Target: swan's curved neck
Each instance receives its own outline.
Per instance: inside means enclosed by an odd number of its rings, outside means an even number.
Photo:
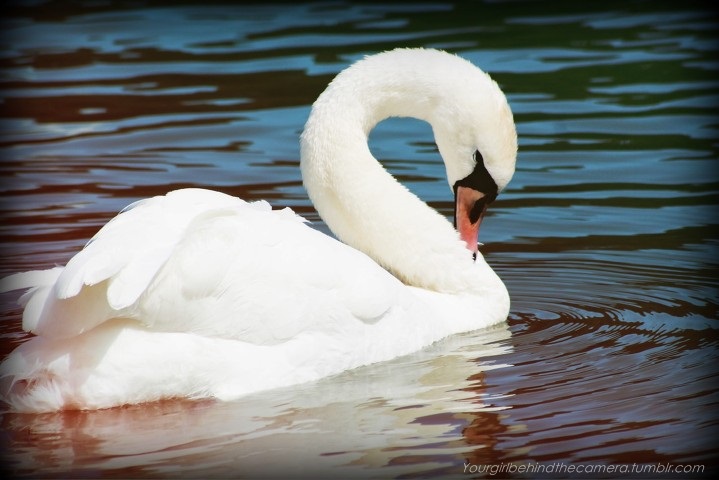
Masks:
[[[340,240],[364,252],[407,284],[442,292],[481,292],[502,283],[479,255],[476,263],[449,221],[418,198],[386,171],[372,155],[368,146],[368,136],[373,127],[382,120],[391,116],[408,116],[427,121],[435,128],[436,109],[447,101],[448,92],[440,88],[442,84],[435,73],[417,70],[411,63],[390,68],[374,69],[361,63],[337,76],[315,103],[301,138],[301,167],[304,185],[319,214]]]

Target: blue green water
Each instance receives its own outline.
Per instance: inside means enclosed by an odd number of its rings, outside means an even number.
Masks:
[[[452,338],[417,354],[291,389],[268,392],[232,402],[171,402],[104,411],[38,415],[1,414],[4,465],[17,477],[157,477],[252,476],[267,472],[366,477],[467,477],[464,466],[514,463],[717,465],[718,251],[716,204],[718,191],[719,21],[699,3],[623,2],[432,2],[386,4],[343,2],[250,5],[177,3],[29,2],[8,12],[2,20],[0,148],[2,181],[0,241],[3,274],[64,264],[109,218],[131,201],[187,186],[199,186],[295,209],[326,231],[303,190],[300,179],[298,138],[312,102],[336,73],[364,55],[400,46],[442,48],[464,56],[491,74],[507,94],[517,125],[520,147],[515,178],[494,203],[482,228],[483,253],[511,290],[512,309],[506,325]],[[371,136],[371,149],[391,172],[438,210],[450,217],[453,200],[428,126],[419,121],[394,119],[381,123]],[[24,339],[14,293],[0,296],[2,356]]]

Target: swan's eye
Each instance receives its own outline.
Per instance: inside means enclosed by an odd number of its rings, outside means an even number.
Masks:
[[[485,202],[488,204],[496,198],[498,191],[496,183],[486,168],[482,154],[478,150],[474,152],[473,157],[476,163],[473,170],[469,175],[462,179],[457,181],[454,186],[455,190],[459,186],[463,186],[468,187],[485,194],[486,198]]]

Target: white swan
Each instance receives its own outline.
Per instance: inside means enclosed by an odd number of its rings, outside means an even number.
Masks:
[[[22,297],[24,329],[37,335],[13,351],[0,367],[4,399],[17,411],[93,409],[174,397],[231,399],[256,391],[308,381],[359,366],[409,353],[451,334],[481,328],[507,319],[510,300],[505,286],[477,251],[477,233],[485,208],[513,176],[517,147],[516,132],[507,99],[490,77],[464,59],[438,50],[399,49],[364,58],[339,74],[315,102],[301,138],[301,170],[306,189],[317,210],[343,244],[311,228],[290,210],[272,210],[266,202],[249,203],[211,190],[185,189],[137,202],[109,222],[64,268],[15,274],[2,280],[2,290],[30,288]],[[411,116],[430,122],[455,195],[457,228],[403,187],[372,157],[367,142],[369,132],[379,121],[390,116]]]

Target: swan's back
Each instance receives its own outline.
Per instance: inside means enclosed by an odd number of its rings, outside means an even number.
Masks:
[[[83,250],[70,260],[64,269],[56,269],[42,277],[44,284],[28,295],[23,325],[26,330],[48,338],[64,338],[79,335],[113,318],[131,319],[144,327],[159,331],[193,332],[203,335],[237,339],[260,344],[271,344],[288,339],[300,332],[313,330],[331,308],[335,317],[350,316],[369,321],[379,317],[391,306],[398,282],[362,254],[311,228],[289,209],[274,210],[264,201],[249,203],[222,193],[198,189],[185,189],[136,203],[105,225]],[[27,287],[22,276],[6,278],[3,288]]]

